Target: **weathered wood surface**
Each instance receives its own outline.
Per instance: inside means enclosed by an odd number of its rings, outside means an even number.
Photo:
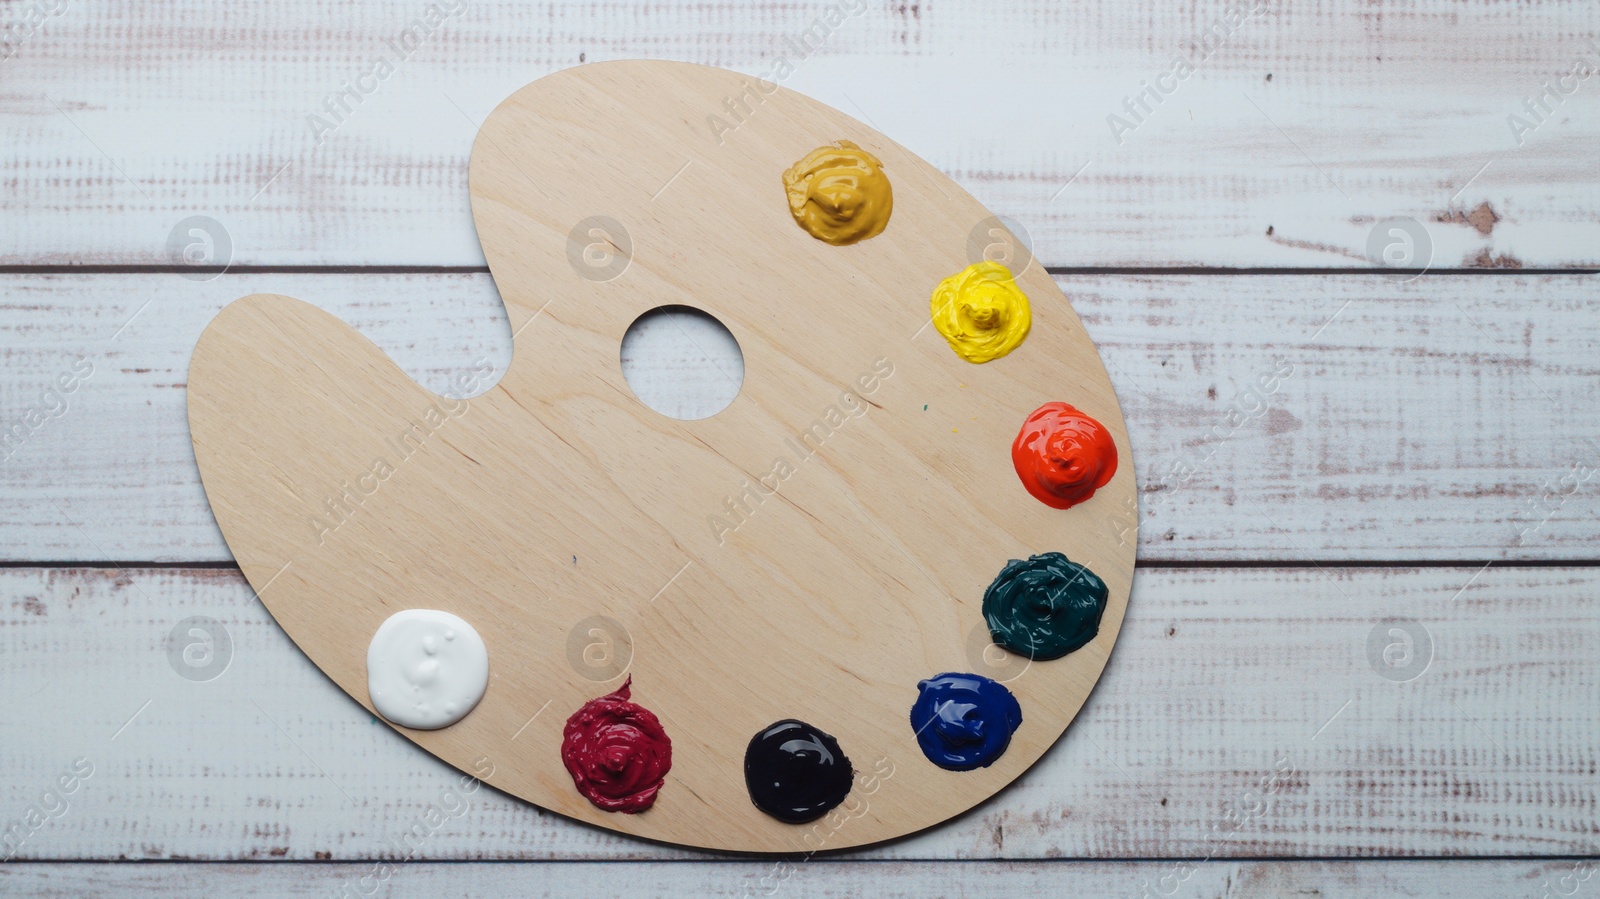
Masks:
[[[265,863],[132,865],[108,863],[73,863],[0,868],[0,891],[88,899],[99,897],[270,895],[283,897],[380,895],[398,897],[487,896],[634,898],[639,896],[690,895],[710,897],[814,896],[847,897],[870,894],[887,899],[923,899],[930,896],[992,897],[1006,899],[1021,895],[1136,897],[1182,896],[1191,899],[1283,899],[1292,895],[1336,899],[1486,896],[1555,899],[1593,888],[1595,859],[1568,861],[1511,860],[1441,861],[1273,861],[1186,863],[1168,861],[1070,862],[845,861],[815,860],[801,864],[744,860],[713,864],[642,862],[622,866],[596,862],[446,864],[419,862],[389,867],[370,862],[299,865]]]
[[[1144,569],[1138,573],[1120,645],[1088,706],[1060,742],[1010,789],[955,822],[863,854],[875,859],[1344,857],[1596,854],[1600,849],[1600,725],[1593,714],[1600,676],[1599,568],[1435,567],[1403,570],[1303,568]],[[8,686],[0,702],[0,828],[6,828],[81,758],[94,770],[17,849],[19,859],[374,859],[701,859],[705,856],[577,825],[486,789],[462,796],[455,773],[381,726],[308,663],[261,607],[237,573],[230,570],[13,568],[0,573],[0,649]],[[169,631],[192,615],[215,618],[212,642],[173,662],[165,648]],[[1394,643],[1390,626],[1413,629],[1410,649]],[[722,869],[713,863],[681,876],[713,880]]]
[[[1019,785],[955,824],[850,860],[807,863],[777,885],[789,894],[1321,896],[1587,896],[1593,862],[1563,860],[1208,862],[1180,882],[1179,857],[1600,852],[1596,789],[1594,568],[1477,569],[1488,560],[1593,560],[1597,530],[1593,278],[1110,278],[1059,278],[1101,350],[1128,415],[1146,514],[1139,557],[1153,563],[1295,560],[1479,560],[1475,566],[1416,569],[1223,568],[1140,571],[1121,647],[1079,723]],[[870,121],[1030,231],[1038,260],[1055,267],[1363,267],[1377,221],[1405,215],[1425,225],[1435,268],[1600,265],[1600,193],[1593,164],[1600,79],[1588,78],[1519,144],[1507,122],[1544,83],[1599,53],[1600,7],[1586,0],[1307,6],[1270,0],[1118,146],[1106,118],[1179,59],[1195,60],[1226,3],[890,4],[847,16],[782,83]],[[0,47],[2,266],[171,265],[173,226],[195,214],[218,220],[233,247],[207,261],[259,265],[483,265],[468,213],[466,162],[474,130],[493,104],[532,78],[587,59],[674,57],[763,75],[828,5],[685,5],[477,2],[445,20],[320,143],[306,119],[347,82],[366,73],[427,4],[112,3],[8,4],[0,23],[59,6],[38,32]],[[232,571],[63,568],[0,573],[0,801],[6,827],[79,757],[96,771],[0,874],[0,893],[333,895],[365,874],[441,796],[448,772],[368,720],[294,649]],[[182,416],[188,354],[203,324],[230,299],[261,289],[296,294],[346,317],[433,390],[509,358],[510,334],[487,275],[432,275],[52,276],[0,275],[0,427],[41,409],[17,453],[0,452],[0,561],[226,560],[198,485]],[[620,840],[482,792],[469,815],[431,833],[417,855],[431,859],[551,859],[532,863],[404,864],[387,884],[390,893],[765,895],[774,869]],[[234,667],[209,684],[180,679],[165,657],[165,634],[188,614],[218,617],[237,643]],[[1409,683],[1379,678],[1366,655],[1374,620],[1397,613],[1424,622],[1434,663]],[[1245,384],[1281,356],[1297,368],[1260,414],[1234,429],[1227,410]],[[57,418],[43,390],[81,356],[96,366]],[[1282,758],[1300,771],[1251,815],[1245,792]],[[926,858],[1164,858],[1153,862],[927,862]],[[230,861],[141,867],[69,860],[182,857]],[[684,353],[655,370],[680,375],[696,361]]]
[[[1209,560],[1566,560],[1594,558],[1600,531],[1600,435],[1587,428],[1600,397],[1593,276],[1429,276],[1406,283],[1383,276],[1105,276],[1057,276],[1100,349],[1127,416],[1141,490],[1141,560],[1161,562]],[[188,360],[201,328],[227,301],[256,291],[285,292],[321,306],[353,324],[433,390],[479,392],[499,377],[511,355],[509,329],[488,275],[226,275],[205,283],[170,275],[13,275],[0,276],[1,426],[25,425],[27,409],[43,413],[0,468],[0,557],[16,561],[108,560],[213,561],[229,559],[199,485],[183,409]],[[645,375],[675,374],[715,348],[701,335]],[[94,369],[73,391],[54,400],[43,393],[81,357]],[[1252,382],[1282,366],[1293,366],[1271,394],[1252,392]],[[719,373],[710,368],[682,388],[691,395]],[[1126,529],[1132,514],[1104,524]]]
[[[1536,116],[1523,101],[1599,52],[1600,8],[1588,0],[1525,4],[1448,0],[1366,6],[1288,4],[1279,0],[1202,0],[1177,10],[1162,2],[863,3],[825,2],[763,6],[757,16],[738,0],[641,8],[580,2],[448,2],[438,27],[412,27],[428,6],[420,0],[357,4],[40,2],[7,9],[5,19],[20,19],[28,5],[62,11],[11,41],[0,67],[7,238],[0,264],[166,264],[168,232],[189,215],[210,215],[229,231],[234,263],[482,265],[467,208],[466,159],[475,130],[492,106],[531,79],[586,60],[650,57],[702,62],[769,77],[876,125],[1031,231],[1038,257],[1053,266],[1369,266],[1368,237],[1377,221],[1405,215],[1426,225],[1439,267],[1600,265],[1600,190],[1594,181],[1593,146],[1600,133],[1600,79],[1567,80],[1571,93]],[[1172,89],[1159,104],[1134,98],[1150,84]],[[1531,131],[1516,133],[1508,116],[1522,115]],[[737,153],[738,130],[719,137]]]

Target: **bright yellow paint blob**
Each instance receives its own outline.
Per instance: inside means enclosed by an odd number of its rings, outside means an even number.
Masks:
[[[971,363],[982,364],[1004,356],[1021,344],[1031,329],[1031,313],[1028,298],[1017,286],[1009,269],[994,261],[983,261],[969,266],[960,272],[944,279],[933,292],[931,302],[932,321],[957,355]]]
[[[840,140],[833,145],[820,147],[808,154],[782,174],[792,216],[798,225],[813,237],[835,246],[847,245],[876,236],[884,230],[892,213],[893,199],[891,185],[877,158],[850,141]]]

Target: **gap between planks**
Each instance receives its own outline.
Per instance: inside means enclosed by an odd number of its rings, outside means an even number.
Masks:
[[[1389,560],[1329,559],[1274,560],[1268,559],[1205,560],[1182,560],[1166,559],[1136,560],[1136,568],[1156,570],[1261,569],[1357,569],[1487,568],[1492,565],[1500,569],[1575,568],[1600,567],[1600,559],[1534,559],[1509,561],[1478,559]],[[193,561],[107,560],[0,560],[0,570],[43,569],[159,569],[182,570],[188,569],[238,571],[238,563],[231,561],[205,560]]]
[[[1044,266],[1049,275],[1210,276],[1430,276],[1527,276],[1600,274],[1600,268],[1587,267],[1505,268],[1455,268],[1395,269],[1368,267],[1325,267],[1319,268],[1265,267],[1139,266]],[[111,275],[170,274],[366,274],[374,275],[413,274],[490,274],[488,266],[412,265],[248,265],[210,266],[107,264],[13,264],[0,266],[0,275],[103,274]]]
[[[1064,856],[969,858],[942,856],[914,857],[875,857],[862,855],[859,848],[787,855],[724,854],[715,850],[693,849],[705,857],[655,858],[533,858],[499,859],[477,858],[432,858],[403,861],[380,856],[369,858],[198,859],[174,857],[108,860],[97,858],[15,858],[5,863],[7,867],[20,866],[127,865],[148,866],[271,867],[354,866],[385,859],[398,866],[475,866],[498,865],[533,866],[729,866],[770,864],[784,859],[803,858],[806,862],[844,866],[866,865],[891,866],[938,864],[965,866],[1168,864],[1182,862],[1221,865],[1244,864],[1310,864],[1333,863],[1406,865],[1435,862],[1464,863],[1489,863],[1586,861],[1600,858],[1597,854],[1550,854],[1373,856],[1369,855],[1262,855],[1218,856],[1203,862],[1178,856]]]

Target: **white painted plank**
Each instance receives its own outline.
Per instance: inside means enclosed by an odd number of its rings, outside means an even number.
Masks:
[[[1333,899],[1482,896],[1552,898],[1585,889],[1596,868],[1596,861],[1290,861],[1181,863],[1168,861],[1070,862],[833,861],[820,859],[802,863],[754,861],[618,864],[573,862],[540,863],[484,862],[465,864],[413,863],[389,868],[376,863],[299,864],[295,863],[177,864],[149,866],[109,863],[74,863],[0,868],[0,889],[20,895],[79,897],[211,896],[266,895],[284,897],[381,895],[387,897],[504,896],[634,899],[639,896],[753,897],[780,895],[843,897],[866,895],[887,899],[924,899],[931,896],[990,897],[1001,899],[1032,895],[1109,897],[1180,896],[1190,899],[1276,899],[1302,895]]]
[[[1600,78],[1567,79],[1570,94],[1535,116],[1523,101],[1585,59],[1600,68],[1600,7],[1586,0],[1509,5],[1492,0],[1423,0],[1402,6],[1293,5],[1275,0],[1201,0],[1177,10],[1162,2],[919,4],[721,2],[653,5],[449,0],[450,13],[407,52],[400,37],[427,8],[422,0],[345,4],[44,2],[30,6],[62,10],[0,57],[7,188],[0,207],[10,227],[0,263],[165,263],[168,232],[190,215],[207,215],[226,225],[234,261],[263,264],[482,264],[467,206],[466,161],[477,123],[508,93],[543,74],[584,61],[653,56],[713,64],[776,80],[869,121],[963,183],[995,211],[1020,221],[1049,265],[1364,266],[1374,223],[1407,215],[1429,228],[1436,266],[1600,264],[1600,202],[1591,149],[1600,133]],[[353,84],[357,101],[332,114],[326,99]],[[1159,104],[1134,98],[1151,84],[1174,88]],[[1229,29],[1229,9],[1256,11]],[[1509,116],[1522,115],[1531,131],[1515,133]],[[837,27],[816,22],[839,8]],[[738,131],[720,137],[738,153]],[[29,3],[3,13],[20,21]]]
[[[1139,573],[1119,647],[1082,716],[1036,767],[987,804],[955,821],[863,855],[883,859],[1433,856],[1600,853],[1600,729],[1592,702],[1600,683],[1600,619],[1593,614],[1600,568],[1146,569]],[[543,859],[704,858],[568,822],[485,789],[461,797],[456,775],[374,720],[301,657],[233,571],[10,569],[0,572],[0,648],[8,687],[0,699],[0,829],[40,802],[61,812],[24,832],[19,859]],[[215,672],[200,646],[174,665],[164,643],[179,620],[209,615],[232,644],[228,663],[212,681],[188,680],[178,672]],[[74,766],[93,768],[61,805],[43,793]],[[1412,629],[1409,650],[1388,628]]]
[[[1141,557],[1148,561],[1358,559],[1589,559],[1600,536],[1600,431],[1593,276],[1427,277],[1406,283],[1379,276],[1268,276],[1058,277],[1102,352],[1125,409],[1143,493]],[[200,488],[188,438],[183,391],[189,355],[202,327],[224,304],[247,292],[282,292],[321,305],[365,331],[428,387],[443,391],[480,364],[498,374],[510,358],[509,330],[488,275],[249,275],[198,283],[173,275],[0,275],[0,429],[23,423],[24,435],[0,469],[0,558],[25,561],[102,560],[204,561],[229,559]],[[700,350],[691,343],[641,373],[658,380],[684,377]],[[44,394],[81,356],[94,372],[69,396]],[[1285,365],[1293,368],[1264,399],[1248,392],[1251,382]],[[683,385],[686,398],[720,387],[714,367]],[[1095,525],[1128,528],[1132,514]],[[908,336],[885,337],[887,354]],[[36,408],[39,428],[25,427]]]

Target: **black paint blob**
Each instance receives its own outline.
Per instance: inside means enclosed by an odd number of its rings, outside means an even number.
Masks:
[[[850,791],[853,781],[852,765],[832,736],[804,722],[787,718],[768,726],[751,739],[745,757],[745,778],[752,802],[763,812],[788,823],[805,823],[820,817],[839,805]]]

